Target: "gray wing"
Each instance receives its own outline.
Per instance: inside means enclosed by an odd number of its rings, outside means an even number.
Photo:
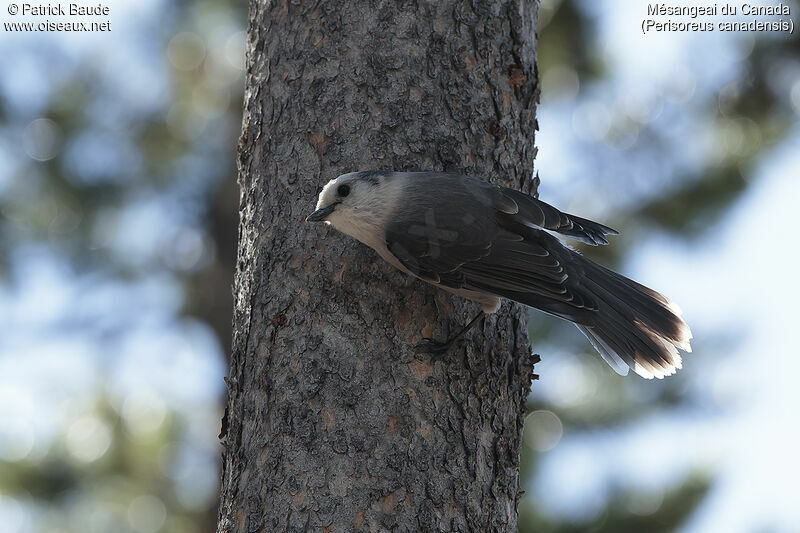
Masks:
[[[385,237],[387,247],[405,267],[421,278],[450,288],[475,290],[507,297],[574,320],[573,310],[595,308],[592,297],[579,287],[580,274],[571,265],[571,251],[540,227],[568,234],[573,233],[593,242],[603,235],[600,224],[581,224],[555,208],[521,193],[517,197],[505,189],[471,179],[431,174],[427,186],[447,191],[447,201],[435,202],[430,194],[407,198],[408,202],[397,210],[392,223],[387,226]]]
[[[590,245],[609,244],[604,235],[618,235],[617,231],[601,224],[573,215],[565,213],[546,203],[518,191],[511,189],[501,188],[502,195],[517,206],[517,212],[512,214],[513,221],[526,225],[531,225],[557,232]]]
[[[463,201],[467,199],[484,208],[490,208],[508,216],[509,221],[526,227],[550,230],[591,245],[608,244],[605,235],[618,235],[617,231],[604,225],[571,214],[565,213],[545,202],[516,190],[498,186],[473,178],[461,175],[448,173],[421,172],[406,174],[411,179],[426,181],[426,188],[434,188],[457,196]],[[418,199],[423,203],[430,200],[423,197]]]

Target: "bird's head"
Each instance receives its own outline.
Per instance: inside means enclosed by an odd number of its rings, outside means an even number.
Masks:
[[[329,223],[339,230],[359,238],[355,228],[379,227],[386,219],[391,208],[395,206],[394,189],[387,176],[377,172],[368,171],[344,174],[328,182],[320,192],[315,211],[307,216],[306,221]]]

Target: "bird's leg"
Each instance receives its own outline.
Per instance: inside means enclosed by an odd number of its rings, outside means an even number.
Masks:
[[[423,338],[424,341],[415,346],[415,353],[431,353],[437,355],[444,355],[454,343],[456,341],[465,335],[481,318],[485,316],[485,314],[482,310],[478,315],[471,320],[467,325],[456,334],[444,342],[428,338]]]
[[[539,194],[538,190],[540,183],[540,179],[537,171],[536,175],[533,179],[528,194],[532,196],[537,199],[539,198]]]

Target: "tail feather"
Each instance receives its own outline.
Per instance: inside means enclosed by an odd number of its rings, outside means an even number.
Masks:
[[[599,352],[601,356],[614,371],[623,376],[627,375],[629,370],[628,364],[617,355],[615,349],[594,332],[592,328],[575,324],[578,328],[587,338],[595,349]]]
[[[623,375],[627,373],[625,365],[644,378],[662,378],[672,374],[683,366],[678,348],[691,353],[690,341],[693,336],[688,326],[681,318],[681,309],[665,296],[584,258],[586,263],[583,285],[597,303],[597,310],[591,321],[576,324],[609,365]]]

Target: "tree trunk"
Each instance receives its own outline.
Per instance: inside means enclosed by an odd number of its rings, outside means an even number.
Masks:
[[[239,149],[241,199],[233,342],[228,404],[223,425],[224,462],[218,532],[516,530],[520,447],[524,407],[533,369],[524,308],[507,302],[441,359],[413,352],[422,337],[447,338],[479,311],[479,307],[396,272],[370,249],[328,227],[303,223],[322,185],[343,172],[370,169],[458,171],[528,191],[532,186],[537,81],[535,63],[535,2],[522,0],[409,2],[393,1],[304,3],[281,1],[251,1],[243,131]]]

